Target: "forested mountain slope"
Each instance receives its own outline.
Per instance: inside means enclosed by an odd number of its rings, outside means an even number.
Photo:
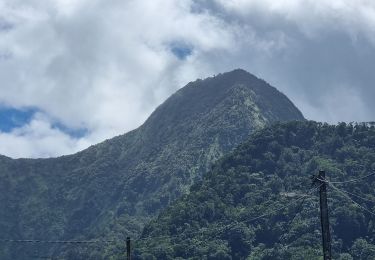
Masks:
[[[94,146],[76,154],[57,158],[45,159],[19,159],[15,160],[0,156],[0,239],[40,239],[44,240],[101,239],[112,239],[122,242],[127,235],[134,237],[139,235],[145,223],[182,194],[209,168],[210,164],[242,142],[254,131],[277,121],[304,120],[303,116],[287,97],[265,82],[242,70],[236,70],[210,78],[193,82],[178,91],[157,108],[142,126],[137,129]],[[30,245],[2,243],[0,249],[0,259],[27,259],[38,250],[38,254],[50,255],[52,251],[58,250],[55,245]],[[102,247],[88,248],[73,248],[64,248],[77,258],[85,259],[89,255],[99,259],[107,254]]]
[[[317,188],[312,186],[311,176],[316,175],[319,170],[325,170],[329,181],[328,188],[329,209],[332,231],[334,259],[364,259],[375,260],[375,124],[340,124],[336,126],[313,122],[292,122],[283,124],[277,124],[256,132],[233,152],[217,162],[203,180],[193,185],[189,194],[184,196],[169,207],[155,220],[145,227],[141,239],[135,242],[137,258],[148,259],[312,259],[322,259],[319,202]]]

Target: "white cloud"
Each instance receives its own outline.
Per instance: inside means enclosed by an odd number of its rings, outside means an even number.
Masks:
[[[48,118],[41,114],[36,114],[34,118],[28,124],[16,129],[9,133],[0,133],[0,154],[5,154],[14,158],[25,157],[49,157],[58,154],[65,154],[77,151],[90,145],[90,141],[87,137],[80,139],[76,139],[69,136],[58,129],[52,126]]]
[[[349,36],[351,40],[342,51],[354,53],[352,57],[358,63],[362,56],[367,56],[366,49],[373,51],[373,47],[362,48],[366,39],[374,43],[375,4],[370,1],[352,1],[346,0],[326,1],[216,0],[210,1],[188,0],[127,0],[51,0],[47,1],[31,0],[2,0],[0,4],[0,20],[12,25],[11,29],[0,30],[0,58],[0,75],[0,104],[15,107],[36,107],[48,115],[43,120],[36,118],[29,124],[10,133],[0,133],[0,143],[6,146],[0,152],[15,157],[33,156],[38,157],[54,156],[73,152],[110,137],[130,130],[140,125],[154,108],[178,88],[198,77],[202,78],[238,67],[242,67],[264,78],[282,90],[301,105],[301,109],[314,119],[337,121],[350,119],[346,111],[339,109],[327,119],[321,116],[321,103],[313,100],[325,96],[323,84],[337,84],[335,78],[342,69],[347,75],[356,63],[351,60],[342,62],[341,53],[331,58],[339,60],[329,70],[319,72],[316,51],[323,47],[322,52],[333,53],[337,46],[325,45],[326,38],[338,32]],[[357,98],[361,105],[356,107],[362,119],[367,119],[369,104],[364,101],[365,86],[372,76],[366,81],[356,80],[361,76],[352,74],[348,82],[338,89],[348,88],[351,79],[359,87]],[[56,120],[69,127],[88,129],[90,134],[78,139],[51,127]],[[179,43],[192,48],[191,56],[179,60],[171,51],[171,47]],[[311,63],[311,68],[315,68],[310,75],[307,71],[298,71],[307,63]],[[365,66],[356,66],[360,75]],[[365,65],[374,65],[372,60]]]
[[[179,79],[184,73],[183,67],[194,66],[194,59],[203,52],[228,48],[233,44],[230,34],[222,28],[221,20],[205,15],[193,15],[189,13],[190,2],[170,1],[44,1],[13,1],[4,1],[1,8],[7,19],[13,23],[15,28],[1,35],[0,42],[0,49],[8,49],[13,57],[0,63],[0,77],[3,82],[0,93],[0,102],[15,107],[33,106],[48,112],[50,116],[73,128],[88,128],[97,138],[93,142],[99,141],[132,129],[141,124],[155,107],[183,83]],[[170,52],[169,44],[176,41],[192,43],[196,57],[184,62],[180,61]],[[193,69],[186,68],[192,80],[200,73],[192,73]],[[63,149],[56,151],[56,155],[68,151]],[[19,148],[19,155],[29,154]]]
[[[318,106],[313,103],[309,103],[307,97],[295,101],[297,107],[304,107],[304,116],[307,118],[313,118],[319,116],[319,121],[331,123],[348,122],[360,122],[369,121],[372,115],[367,110],[360,95],[356,89],[351,86],[345,86],[344,82],[342,86],[332,86],[326,89],[326,92],[321,95],[320,101]],[[345,91],[341,90],[345,89]]]
[[[292,23],[299,27],[302,32],[312,37],[319,37],[319,34],[327,30],[343,30],[355,35],[363,32],[369,39],[374,40],[375,16],[375,2],[367,0],[358,0],[354,1],[348,0],[334,0],[330,1],[318,0],[281,0],[277,1],[269,0],[213,0],[228,12],[232,12],[241,17],[246,19],[255,13],[263,13],[263,19],[268,19],[276,16],[281,17],[287,21]]]

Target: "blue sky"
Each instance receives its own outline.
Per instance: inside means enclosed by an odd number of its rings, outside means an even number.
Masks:
[[[0,131],[3,132],[9,133],[10,132],[14,129],[20,127],[29,122],[33,116],[36,110],[32,109],[15,109],[4,107],[0,107]]]
[[[174,43],[176,44],[171,44],[171,52],[178,58],[182,60],[186,59],[187,57],[191,55],[193,51],[192,47],[186,46],[185,44],[181,43]]]
[[[30,123],[33,119],[36,113],[44,113],[35,108],[22,108],[18,109],[6,107],[0,107],[0,132],[5,133],[10,133],[14,130],[24,126]],[[88,134],[88,130],[83,128],[80,129],[70,128],[66,126],[59,122],[52,122],[51,127],[63,132],[74,138],[81,138]]]
[[[266,0],[153,0],[124,1],[52,0],[40,1],[4,0],[0,3],[0,74],[0,113],[0,153],[13,157],[51,157],[76,152],[96,143],[131,130],[139,126],[162,101],[188,82],[238,68],[242,68],[264,79],[287,95],[292,100],[308,119],[335,123],[341,121],[373,121],[375,89],[373,85],[375,61],[375,1],[355,0],[284,0],[280,1]]]

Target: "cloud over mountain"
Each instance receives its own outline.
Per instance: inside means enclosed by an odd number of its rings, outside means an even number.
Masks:
[[[375,66],[375,4],[369,1],[338,0],[334,1],[253,1],[237,0],[227,1],[173,0],[137,1],[71,0],[35,1],[5,0],[0,3],[0,103],[2,107],[16,109],[34,109],[38,111],[30,120],[10,131],[0,133],[1,146],[0,153],[14,157],[27,156],[52,156],[69,153],[139,126],[157,105],[177,89],[189,81],[241,67],[265,79],[288,95],[304,113],[307,118],[333,122],[371,120],[371,113],[375,108],[373,103],[375,75],[370,69]],[[74,136],[64,129],[83,131],[84,135]]]

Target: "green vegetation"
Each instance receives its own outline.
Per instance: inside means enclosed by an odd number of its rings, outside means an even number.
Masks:
[[[0,156],[0,239],[83,240],[105,239],[123,241],[127,235],[134,237],[139,236],[144,225],[157,215],[160,211],[183,194],[189,191],[189,187],[205,173],[212,163],[245,140],[253,131],[277,121],[305,120],[299,110],[289,101],[287,97],[265,82],[242,70],[237,70],[214,77],[193,82],[178,91],[159,107],[154,112],[142,126],[135,130],[91,147],[77,154],[49,159],[24,159],[14,160]],[[104,246],[69,246],[34,244],[22,244],[2,243],[0,247],[0,259],[30,259],[32,255],[49,256],[63,252],[68,259],[102,259],[109,255],[114,255],[123,250],[123,244]]]
[[[375,170],[375,124],[341,124],[334,126],[313,122],[305,122],[301,114],[285,96],[263,81],[241,70],[190,83],[177,92],[158,108],[142,126],[135,130],[91,147],[77,154],[49,159],[11,159],[0,155],[0,239],[85,240],[113,240],[119,243],[83,245],[33,244],[0,243],[0,259],[30,259],[34,257],[61,256],[67,259],[122,259],[125,236],[137,238],[134,245],[136,259],[321,259],[321,238],[317,191],[311,188],[311,176],[321,169],[326,170],[329,179],[338,182],[361,178],[358,182],[337,183],[329,187],[329,205],[332,228],[334,259],[375,259],[375,216],[354,204],[334,188],[346,191],[359,196],[347,195],[371,211],[375,213],[375,176],[364,177]],[[270,126],[274,122],[300,120],[304,122],[278,123]]]
[[[375,170],[375,124],[340,124],[336,126],[312,122],[292,122],[272,126],[256,132],[243,144],[230,154],[221,159],[203,179],[192,186],[189,193],[170,206],[148,225],[144,229],[141,239],[135,242],[137,258],[148,259],[316,259],[322,259],[318,193],[316,189],[311,190],[311,176],[316,175],[320,168],[326,170],[329,180],[339,182],[360,178],[357,182],[340,183],[333,184],[338,188],[360,196],[351,198],[375,213],[375,175],[362,178]],[[334,190],[331,185],[328,190],[330,217],[332,228],[334,259],[375,259],[375,216],[356,206],[349,200]]]

